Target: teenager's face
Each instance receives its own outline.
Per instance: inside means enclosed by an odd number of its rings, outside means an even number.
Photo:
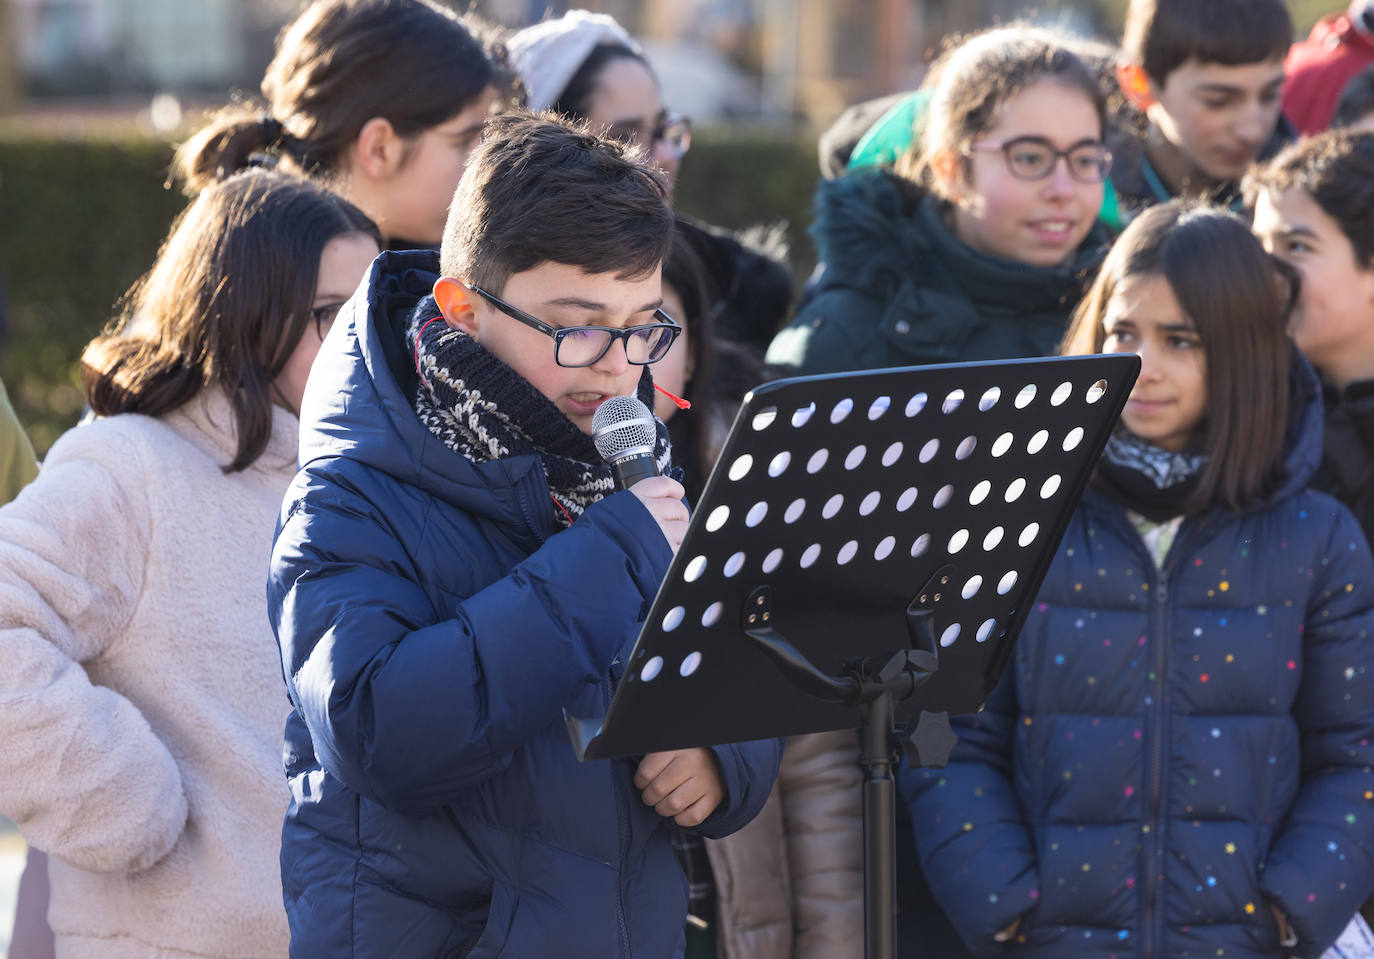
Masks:
[[[1104,335],[1102,353],[1136,353],[1141,359],[1141,372],[1121,415],[1121,422],[1140,439],[1167,450],[1180,451],[1186,447],[1204,418],[1206,395],[1206,359],[1201,340],[1191,319],[1184,313],[1168,281],[1158,274],[1127,278],[1118,285],[1107,306],[1103,320]]]
[[[438,247],[441,243],[449,206],[472,152],[480,141],[483,125],[488,117],[494,94],[487,90],[457,115],[410,138],[405,159],[378,200],[385,208],[377,218],[385,235]]]
[[[1192,175],[1217,184],[1238,179],[1256,159],[1274,132],[1280,112],[1284,80],[1283,62],[1279,60],[1233,66],[1189,60],[1169,73],[1162,85],[1150,80],[1150,91],[1155,101],[1145,110],[1149,119],[1164,140],[1192,170]]]
[[[654,134],[667,114],[655,77],[643,63],[630,57],[617,57],[606,64],[597,77],[587,109],[587,122],[593,130],[635,144],[648,151],[655,165],[665,173],[670,194],[679,169],[682,154],[667,141],[653,139]]]
[[[1360,357],[1366,367],[1374,360],[1374,268],[1360,266],[1354,248],[1337,221],[1328,215],[1305,190],[1295,187],[1278,193],[1265,189],[1256,200],[1253,229],[1267,250],[1295,268],[1301,274],[1301,291],[1290,329],[1298,346],[1323,373],[1346,367],[1352,355]]]
[[[560,367],[555,360],[555,342],[551,337],[506,315],[477,294],[470,294],[470,328],[450,320],[450,324],[464,329],[558,407],[581,431],[591,435],[594,412],[608,397],[635,394],[642,367],[628,363],[623,340],[617,341],[593,366],[576,368]],[[511,276],[499,296],[503,301],[555,327],[599,325],[620,328],[654,323],[654,312],[663,304],[660,269],[638,279],[622,279],[614,273],[590,274],[567,264],[547,262]]]
[[[312,311],[318,311],[319,321],[308,322],[301,337],[275,382],[278,391],[294,411],[299,411],[308,376],[325,334],[330,327],[337,312],[357,288],[379,251],[376,241],[364,234],[345,234],[330,240],[322,251]]]
[[[997,113],[992,126],[975,141],[975,148],[968,157],[964,181],[950,185],[944,192],[954,201],[954,231],[960,240],[979,252],[1035,266],[1055,267],[1069,260],[1092,228],[1103,199],[1103,183],[1083,183],[1069,175],[1067,160],[1057,159],[1048,177],[1038,180],[1019,179],[1010,173],[1004,153],[991,147],[1019,137],[1043,137],[1060,150],[1102,140],[1100,120],[1094,104],[1083,91],[1054,80],[1042,80],[1007,100]]]
[[[685,396],[687,385],[692,376],[691,324],[692,320],[687,317],[682,302],[675,289],[665,281],[662,285],[663,310],[682,326],[683,330],[667,354],[652,367],[652,373],[655,384],[680,397]],[[677,405],[661,392],[656,392],[654,410],[657,417],[665,423],[678,411]]]

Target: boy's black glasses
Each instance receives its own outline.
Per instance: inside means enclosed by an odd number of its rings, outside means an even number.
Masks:
[[[1029,181],[1041,180],[1050,176],[1059,159],[1065,159],[1070,177],[1079,182],[1092,184],[1104,182],[1110,170],[1112,155],[1105,145],[1096,141],[1083,141],[1065,150],[1059,150],[1047,139],[1037,136],[1022,136],[998,143],[990,142],[973,143],[970,148],[975,151],[997,151],[1003,153],[1008,171],[1016,178]]]
[[[476,286],[470,286],[471,290],[482,297],[498,310],[554,339],[556,363],[560,366],[574,368],[591,366],[601,360],[617,339],[622,339],[628,362],[637,365],[651,364],[663,358],[683,329],[661,309],[654,311],[655,323],[618,329],[604,326],[583,326],[555,327],[540,320]]]

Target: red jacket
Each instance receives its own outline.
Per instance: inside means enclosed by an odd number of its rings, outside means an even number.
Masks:
[[[1292,46],[1285,61],[1287,78],[1283,100],[1283,111],[1302,135],[1319,132],[1327,128],[1340,95],[1349,80],[1367,66],[1374,63],[1374,43],[1355,29],[1348,16],[1344,13],[1323,18],[1314,26],[1308,38]]]

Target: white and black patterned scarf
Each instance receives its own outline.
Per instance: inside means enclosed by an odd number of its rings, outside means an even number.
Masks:
[[[1193,501],[1199,477],[1207,462],[1207,456],[1194,452],[1173,452],[1154,446],[1122,427],[1115,432],[1107,443],[1096,473],[1099,485],[1105,486],[1117,500],[1153,521],[1160,522],[1184,514],[1197,505]]]
[[[616,490],[611,469],[598,453],[591,437],[584,433],[531,384],[466,333],[450,328],[439,316],[431,298],[413,313],[407,339],[421,380],[415,407],[423,424],[448,447],[476,464],[530,453],[540,456],[552,495],[559,508],[554,514],[561,527],[571,526],[588,506]],[[667,428],[658,421],[656,454],[661,473],[673,474]],[[653,382],[646,366],[637,388],[639,399],[653,409]]]
[[[1207,458],[1199,453],[1169,451],[1148,443],[1129,431],[1121,428],[1108,441],[1103,456],[1116,465],[1133,470],[1148,479],[1156,489],[1165,490],[1175,487],[1199,476]]]

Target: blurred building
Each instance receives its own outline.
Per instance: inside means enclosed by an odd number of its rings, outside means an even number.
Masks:
[[[643,41],[662,79],[666,98],[677,109],[702,118],[749,117],[827,122],[852,102],[916,86],[947,34],[964,32],[1021,15],[1033,4],[1029,0],[581,0],[573,3],[538,0],[478,0],[477,9],[486,16],[507,24],[526,23],[545,14],[557,16],[572,5],[612,14]],[[1097,27],[1101,16],[1096,0],[1041,0],[1033,5],[1039,13],[1084,31]]]
[[[30,96],[99,96],[162,90],[180,92],[220,90],[246,82],[254,86],[267,60],[262,55],[264,40],[269,54],[273,36],[297,5],[287,0],[6,0],[19,73]]]
[[[663,81],[665,97],[673,107],[705,121],[724,119],[827,122],[849,103],[917,85],[945,37],[1022,14],[1030,0],[446,0],[452,6],[515,28],[578,5],[613,15],[642,40]],[[0,42],[5,40],[6,9],[22,87],[29,98],[77,97],[110,99],[161,92],[203,100],[220,100],[233,89],[255,90],[271,54],[276,33],[307,0],[0,0]],[[1073,19],[1077,28],[1090,30],[1100,23],[1100,5],[1114,0],[1033,0],[1040,15]],[[4,84],[0,81],[0,107],[3,111]]]

